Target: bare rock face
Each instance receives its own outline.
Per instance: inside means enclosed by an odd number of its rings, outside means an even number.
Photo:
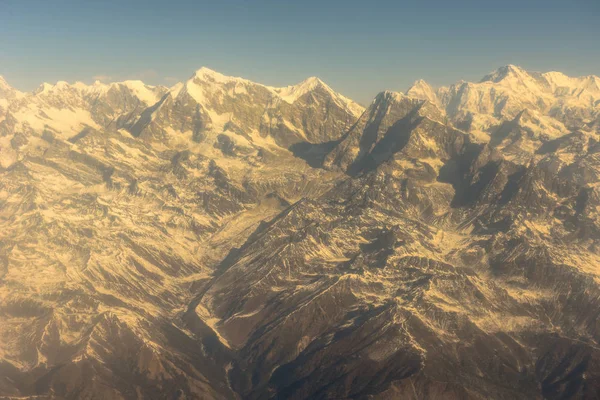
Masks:
[[[598,130],[597,77],[569,78],[559,73],[535,74],[508,65],[480,81],[435,90],[421,80],[404,94],[383,91],[365,110],[315,78],[287,88],[274,88],[200,68],[190,79],[169,89],[132,82],[106,85],[46,84],[33,94],[22,94],[0,79],[0,398],[88,398],[261,399],[265,398],[464,399],[595,399],[600,397],[600,152]]]

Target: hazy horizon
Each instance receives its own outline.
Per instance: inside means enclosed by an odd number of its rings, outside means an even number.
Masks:
[[[24,91],[32,91],[43,82],[55,83],[62,80],[70,82],[116,81],[139,79],[150,84],[168,86],[187,79],[198,68],[205,66],[227,75],[236,76],[272,86],[285,86],[299,82],[310,76],[317,76],[341,93],[362,103],[370,102],[375,94],[383,90],[405,91],[415,80],[423,79],[435,86],[449,85],[459,80],[477,81],[487,73],[507,64],[517,65],[529,71],[559,71],[571,76],[600,75],[600,54],[593,51],[599,30],[594,21],[600,14],[600,6],[595,2],[584,0],[568,3],[535,1],[524,4],[513,0],[483,7],[473,0],[448,3],[436,1],[425,4],[414,2],[397,3],[381,1],[368,5],[353,1],[319,3],[312,1],[289,5],[271,1],[252,2],[228,1],[216,3],[177,0],[169,3],[135,1],[124,4],[112,1],[93,4],[65,0],[49,3],[36,0],[25,3],[7,0],[0,2],[0,74],[14,87]]]

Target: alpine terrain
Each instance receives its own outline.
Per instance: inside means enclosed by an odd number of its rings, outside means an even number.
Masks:
[[[141,81],[43,84],[32,93],[19,92],[0,77],[0,399],[600,399],[600,77],[570,77],[558,72],[536,73],[509,64],[474,82],[461,82],[437,89],[419,80],[404,93],[388,91],[378,94],[366,108],[340,94],[316,77],[279,89],[202,68],[174,87],[149,86]]]

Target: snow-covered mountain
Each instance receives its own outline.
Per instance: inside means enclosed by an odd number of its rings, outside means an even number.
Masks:
[[[407,91],[407,95],[432,102],[445,112],[454,125],[470,132],[483,142],[500,129],[504,122],[511,121],[528,131],[529,139],[554,139],[576,129],[590,130],[599,133],[600,107],[600,78],[596,76],[572,78],[559,72],[531,73],[513,65],[508,65],[488,74],[479,83],[461,82],[434,90],[424,81],[418,81]],[[527,111],[528,118],[518,118],[523,111]]]
[[[228,77],[206,68],[200,68],[187,82],[175,86],[159,104],[136,122],[131,128],[134,135],[165,141],[174,135],[191,133],[192,140],[199,142],[207,135],[218,133],[229,142],[235,142],[244,147],[250,147],[255,143],[269,141],[276,145],[287,147],[295,143],[304,141],[315,142],[337,139],[362,112],[362,107],[334,91],[317,78],[310,78],[296,85],[283,88],[275,88],[259,84],[240,78]]]
[[[275,88],[201,68],[185,81],[168,88],[131,81],[107,84],[45,84],[32,93],[20,93],[0,78],[0,398],[201,398],[220,399],[291,398],[449,399],[596,398],[600,397],[600,183],[599,78],[571,78],[559,73],[531,73],[510,65],[486,76],[478,83],[461,83],[437,89],[419,80],[404,94],[388,91],[378,94],[366,110],[314,77],[285,88]]]

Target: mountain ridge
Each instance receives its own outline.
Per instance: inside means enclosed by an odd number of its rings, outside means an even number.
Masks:
[[[40,93],[0,97],[0,397],[41,398],[189,398],[229,399],[288,398],[450,399],[598,398],[600,383],[600,137],[594,79],[573,80],[552,73],[542,80],[509,66],[483,83],[460,83],[437,91],[421,80],[405,93],[381,91],[366,108],[358,107],[316,78],[278,89],[200,68],[186,81],[170,88],[134,82],[83,86],[61,82],[43,87]]]

